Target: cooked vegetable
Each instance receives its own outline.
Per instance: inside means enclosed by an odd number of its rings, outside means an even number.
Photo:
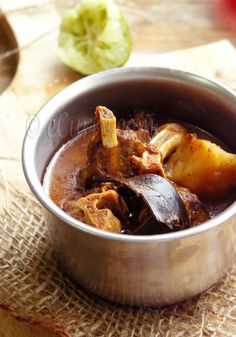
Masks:
[[[59,56],[64,63],[75,70],[85,75],[120,66],[126,62],[131,52],[131,37],[127,23],[123,15],[116,4],[111,0],[83,0],[75,7],[67,11],[64,16],[61,24],[59,40]]]
[[[171,183],[162,177],[154,174],[147,174],[133,177],[128,179],[121,180],[122,184],[123,185],[135,192],[136,196],[141,196],[145,203],[151,211],[155,219],[158,223],[162,223],[166,225],[171,229],[174,230],[187,228],[189,224],[188,214],[187,213],[184,205],[179,195],[176,190]]]
[[[193,134],[187,134],[176,151],[176,152],[171,155],[165,167],[165,171],[168,178],[181,186],[189,188],[192,192],[204,197],[219,198],[225,196],[236,184],[236,155],[228,153],[215,144],[209,141],[197,138],[197,136]]]
[[[130,215],[127,222],[127,218],[123,218],[122,227],[137,234],[152,232],[153,234],[163,232],[168,232],[167,226],[173,230],[174,226],[168,226],[163,219],[165,219],[165,216],[161,219],[162,213],[153,214],[151,206],[154,202],[154,208],[156,207],[155,202],[159,202],[161,208],[167,196],[166,191],[168,190],[172,197],[177,202],[177,206],[170,198],[162,209],[165,215],[168,215],[174,212],[178,213],[180,208],[183,218],[179,217],[180,221],[179,222],[180,226],[175,226],[175,230],[181,227],[184,228],[184,220],[193,226],[195,226],[209,219],[209,215],[196,194],[191,193],[188,189],[169,182],[165,179],[153,174],[149,174],[147,175],[142,175],[129,178],[114,178],[94,177],[91,181],[92,191],[97,192],[95,193],[106,191],[110,189],[116,190],[124,199],[129,210]],[[140,191],[140,186],[142,186],[145,181],[147,178],[147,190]],[[157,198],[160,193],[160,199],[155,199],[151,200],[151,193],[154,192]],[[162,181],[162,190],[157,185],[157,180]],[[145,195],[150,195],[150,201],[149,198],[145,199]],[[135,228],[130,222],[135,221]],[[175,210],[178,205],[179,209]]]

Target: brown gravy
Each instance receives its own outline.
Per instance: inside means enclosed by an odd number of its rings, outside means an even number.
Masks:
[[[79,169],[85,165],[86,161],[86,154],[88,145],[95,131],[94,126],[81,131],[74,137],[61,147],[56,153],[52,159],[46,171],[43,184],[46,191],[55,204],[62,208],[64,203],[67,199],[80,197],[80,193],[77,189],[76,178]],[[216,216],[228,207],[235,199],[236,193],[232,193],[227,199],[212,202],[204,200],[201,200],[209,214],[212,217]],[[212,135],[205,131],[192,125],[181,122],[190,132],[195,132],[200,138],[207,139],[217,144],[226,149],[228,148],[222,142]],[[160,116],[156,122],[158,126],[168,121],[167,119]],[[174,120],[168,119],[169,123]]]
[[[70,140],[63,146],[59,150],[54,156],[48,167],[44,177],[44,185],[47,192],[52,200],[61,208],[64,202],[64,201],[72,196],[77,194],[76,185],[76,176],[79,169],[85,165],[86,161],[86,156],[88,145],[94,132],[94,128],[90,128],[79,132],[75,137]]]

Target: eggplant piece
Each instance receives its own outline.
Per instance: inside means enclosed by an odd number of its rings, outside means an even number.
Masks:
[[[118,188],[118,193],[122,194],[122,189],[124,192],[124,188],[129,189],[134,192],[137,197],[141,197],[145,204],[151,212],[151,214],[157,222],[165,225],[172,230],[180,230],[189,227],[189,219],[188,214],[184,205],[178,193],[172,184],[167,180],[162,177],[155,174],[147,174],[145,175],[141,175],[126,179],[119,180],[121,187]],[[146,221],[147,224],[150,221]]]
[[[129,209],[132,216],[131,222],[137,222],[139,228],[131,228],[131,232],[136,234],[136,229],[143,227],[146,223],[150,223],[151,219],[163,228],[163,224],[168,227],[171,231],[176,230],[181,230],[189,227],[190,223],[188,213],[182,200],[174,185],[164,178],[155,174],[147,174],[126,178],[108,177],[94,176],[90,181],[90,189],[93,186],[98,186],[106,182],[112,182],[116,187],[117,192],[123,197]],[[147,213],[144,216],[140,215],[142,213]],[[161,232],[165,232],[162,229]]]

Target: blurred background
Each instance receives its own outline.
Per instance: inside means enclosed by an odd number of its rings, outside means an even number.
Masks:
[[[122,10],[127,20],[130,27],[133,39],[133,51],[157,52],[160,53],[191,47],[215,41],[221,39],[228,39],[236,46],[236,0],[122,0],[116,1]],[[52,48],[56,48],[58,29],[61,20],[55,20],[55,14],[54,12],[50,21],[48,14],[53,8],[61,17],[66,9],[71,7],[78,1],[72,0],[53,0],[49,1],[35,0],[0,0],[1,15],[0,26],[0,91],[3,91],[7,86],[14,75],[18,61],[18,49],[24,49],[28,48],[39,40],[43,40],[49,35],[54,34],[54,38]],[[14,35],[11,32],[4,19],[4,14],[8,17],[12,27]],[[34,59],[35,63],[40,60],[41,51],[38,55],[39,59]],[[47,17],[47,22],[44,21],[44,17]],[[17,42],[13,39],[15,34]],[[74,74],[73,79],[78,78]],[[13,52],[8,52],[13,48]]]

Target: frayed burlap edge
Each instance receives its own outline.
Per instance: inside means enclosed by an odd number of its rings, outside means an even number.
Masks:
[[[3,210],[0,220],[1,224],[0,233],[0,305],[7,310],[16,318],[26,320],[31,324],[49,328],[60,336],[78,337],[87,336],[120,336],[124,337],[149,336],[163,337],[196,336],[207,336],[222,337],[236,335],[236,266],[215,286],[200,296],[177,305],[160,308],[133,308],[112,304],[88,293],[70,280],[60,269],[54,259],[47,234],[47,228],[43,220],[40,206],[30,192],[25,194],[10,188],[14,198],[9,208]]]

